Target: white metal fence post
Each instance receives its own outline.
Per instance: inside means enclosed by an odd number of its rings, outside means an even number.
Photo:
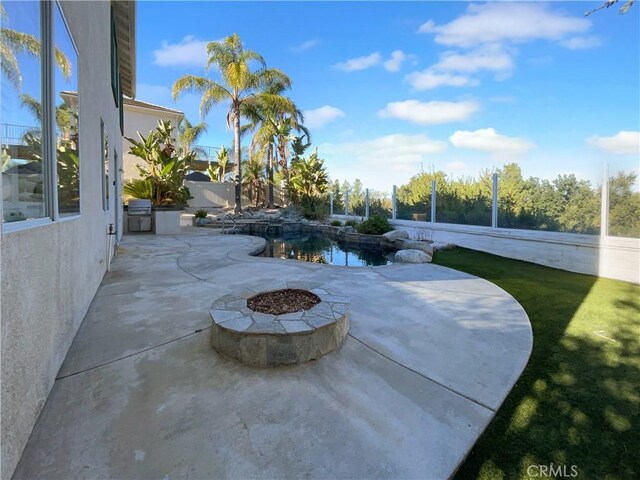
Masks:
[[[396,195],[396,185],[393,185],[392,194],[392,219],[395,220],[396,220],[396,204],[397,200]]]
[[[603,175],[602,187],[601,196],[601,218],[600,235],[603,237],[608,236],[609,232],[609,170],[608,165],[609,164],[605,163]]]
[[[498,227],[498,174],[494,173],[492,177],[492,208],[491,225],[494,229]]]
[[[436,180],[432,180],[432,186],[431,184],[432,189],[431,194],[431,221],[433,224],[436,220],[436,194],[437,196],[436,189],[436,184],[437,186]]]
[[[365,218],[369,219],[369,190],[367,187],[365,190]]]

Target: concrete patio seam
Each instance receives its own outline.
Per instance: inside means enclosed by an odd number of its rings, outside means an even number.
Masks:
[[[407,366],[377,350],[362,340],[349,333],[348,336],[352,338],[367,348],[389,361],[427,380],[436,384],[450,392],[455,394],[488,410],[495,414],[497,410],[477,400],[462,393],[427,376],[426,375]]]
[[[116,358],[100,364],[89,367],[79,371],[56,377],[54,381],[63,380],[72,377],[97,369],[110,365],[115,363],[150,351],[198,334],[211,329],[213,327],[210,326],[201,328],[189,333],[155,345],[146,348],[121,357]]]

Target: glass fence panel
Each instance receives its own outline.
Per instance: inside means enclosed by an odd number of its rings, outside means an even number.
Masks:
[[[369,216],[380,216],[391,219],[392,215],[392,201],[391,194],[387,192],[381,192],[369,189]]]
[[[531,177],[525,180],[518,166],[512,163],[499,170],[498,193],[498,227],[507,228],[590,234],[598,234],[600,230],[601,187],[588,179],[580,178],[574,174],[558,174],[555,178],[549,179]],[[594,167],[593,172],[596,178],[598,169]]]
[[[492,196],[492,181],[490,175],[477,181],[467,179],[438,183],[436,189],[436,222],[466,225],[491,226]]]
[[[397,208],[396,215],[397,219],[419,221],[431,221],[431,195],[423,198],[416,201],[398,196],[397,203]]]
[[[396,214],[397,219],[420,221],[431,221],[431,206],[432,190],[431,179],[425,175],[424,178],[417,178],[410,184],[401,186],[397,188]]]
[[[609,190],[608,195],[609,199],[608,210],[608,232],[609,236],[636,238],[640,237],[640,188],[637,171],[633,169],[632,164],[626,164],[622,161],[615,161],[610,163],[608,183]]]

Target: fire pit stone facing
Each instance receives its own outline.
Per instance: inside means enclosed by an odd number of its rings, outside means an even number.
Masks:
[[[299,364],[314,360],[340,347],[344,341],[349,329],[348,317],[350,297],[332,294],[319,282],[292,281],[277,285],[271,282],[263,288],[245,289],[238,293],[225,295],[214,302],[210,311],[212,322],[211,342],[213,348],[224,356],[232,358],[246,365],[257,367],[270,367]],[[261,313],[251,310],[247,305],[247,300],[259,294],[282,289],[306,289],[320,298],[320,302],[307,310],[277,315]]]

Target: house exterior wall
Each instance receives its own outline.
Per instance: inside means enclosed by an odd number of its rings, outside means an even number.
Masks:
[[[113,251],[107,252],[107,225],[115,221],[115,201],[120,196],[111,190],[110,200],[112,204],[108,212],[103,211],[100,123],[102,117],[107,134],[118,142],[110,142],[110,154],[123,158],[118,109],[115,105],[110,82],[110,2],[60,2],[78,51],[78,69],[81,200],[81,216],[17,231],[2,230],[0,237],[1,291],[1,401],[1,478],[10,478],[41,410],[53,386],[56,375],[102,279]]]
[[[158,110],[129,105],[125,103],[124,120],[124,136],[122,139],[123,160],[123,180],[125,183],[131,180],[140,178],[136,165],[143,161],[139,158],[128,153],[132,144],[124,137],[128,137],[138,140],[137,131],[146,137],[151,131],[156,129],[158,120],[170,121],[177,131],[177,126],[184,115],[177,113],[165,112]]]
[[[192,198],[188,200],[188,205],[190,209],[209,208],[221,207],[228,208],[233,207],[235,202],[235,193],[234,184],[230,182],[221,183],[215,182],[184,181],[184,185],[189,188],[190,194]],[[279,205],[284,204],[282,192],[279,187],[274,187],[274,202]],[[253,202],[248,199],[246,187],[242,189],[242,207],[253,206]],[[264,198],[267,198],[269,188],[265,185],[265,194]]]

